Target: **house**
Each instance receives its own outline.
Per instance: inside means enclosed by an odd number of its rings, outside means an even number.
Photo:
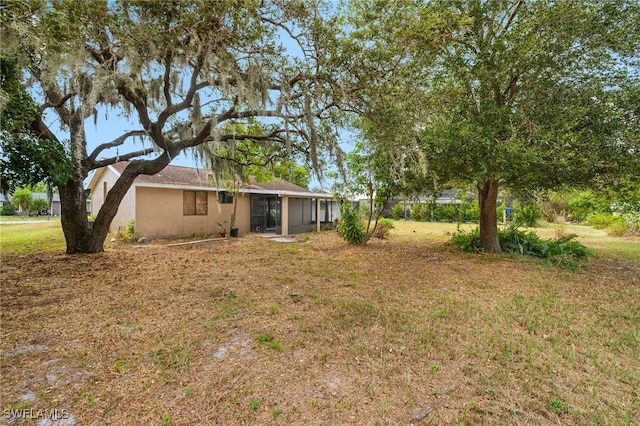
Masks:
[[[39,212],[32,212],[32,214],[36,214],[36,213],[54,216],[61,216],[61,207],[60,196],[58,193],[54,193],[52,198],[50,207],[47,211]],[[4,207],[6,205],[11,205],[11,195],[0,194],[0,207]],[[43,199],[48,201],[47,193],[37,192],[33,192],[31,196],[35,199]],[[90,213],[90,202],[88,199],[87,204],[87,213]],[[22,214],[22,209],[18,207],[15,213]]]
[[[320,229],[322,224],[331,223],[339,216],[339,204],[330,194],[313,192],[279,179],[265,183],[249,183],[233,194],[215,185],[210,172],[204,169],[175,166],[168,166],[156,175],[141,175],[137,177],[123,199],[109,231],[115,233],[126,228],[130,220],[134,221],[136,231],[148,238],[162,238],[203,234],[213,234],[218,232],[217,222],[226,222],[225,227],[229,227],[233,210],[234,196],[237,200],[235,227],[239,229],[239,233],[254,232],[270,232],[285,235],[307,232]],[[91,215],[97,215],[107,194],[126,167],[127,162],[120,162],[94,171],[87,187],[91,194]]]

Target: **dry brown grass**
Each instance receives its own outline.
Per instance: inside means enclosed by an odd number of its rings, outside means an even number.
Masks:
[[[188,246],[135,248],[124,245],[110,246],[104,254],[71,257],[58,252],[23,255],[3,253],[2,276],[1,394],[4,409],[69,410],[78,425],[181,424],[429,424],[639,424],[640,414],[640,259],[599,257],[587,269],[576,273],[551,268],[535,261],[512,257],[464,254],[447,247],[442,229],[430,231],[420,225],[403,224],[387,241],[375,240],[365,247],[347,245],[333,233],[312,234],[306,242],[279,244],[258,237]]]

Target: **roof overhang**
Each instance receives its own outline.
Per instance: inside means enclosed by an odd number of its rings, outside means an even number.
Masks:
[[[246,188],[242,188],[237,191],[242,194],[273,195],[282,197],[305,198],[333,199],[334,197],[330,194],[323,193],[305,192],[278,190],[258,189]],[[224,192],[229,190],[223,188],[208,186],[202,186],[178,184],[137,183],[133,184],[137,187],[170,189],[207,191]]]
[[[101,177],[107,169],[111,170],[117,177],[121,177],[121,173],[116,170],[112,165],[107,165],[109,166],[99,168],[94,170],[86,186],[86,189],[93,189]]]
[[[282,197],[303,198],[316,199],[314,198],[323,199],[331,199],[335,198],[332,195],[328,194],[309,192],[286,191],[278,190],[256,189],[240,189],[239,192],[243,193],[267,195],[276,195]]]

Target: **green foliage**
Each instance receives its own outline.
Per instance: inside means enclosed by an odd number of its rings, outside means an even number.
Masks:
[[[566,268],[575,268],[580,266],[577,262],[593,255],[591,251],[574,239],[578,236],[573,234],[562,237],[556,240],[546,239],[541,239],[536,233],[531,231],[527,232],[520,230],[515,224],[499,231],[499,239],[502,250],[506,252],[537,257]],[[482,251],[479,228],[477,227],[469,231],[465,231],[460,228],[453,234],[452,243],[463,251],[472,252],[478,252]]]
[[[365,73],[371,63],[369,85],[361,92],[369,124],[381,132],[396,133],[396,139],[373,142],[389,150],[395,150],[407,168],[441,182],[462,181],[472,185],[482,182],[500,182],[499,186],[516,190],[590,186],[619,181],[622,175],[640,171],[640,127],[637,119],[638,91],[639,6],[630,0],[616,2],[614,7],[607,1],[568,1],[549,7],[548,2],[463,0],[457,1],[436,0],[425,2],[394,2],[375,8],[367,2],[357,2],[349,11],[348,22],[359,29],[349,36],[364,52],[354,54],[359,76]],[[386,65],[390,70],[383,80],[375,78]],[[459,212],[456,221],[467,221],[467,216]],[[405,46],[405,52],[397,51],[397,46]],[[493,228],[491,221],[481,222]]]
[[[567,405],[560,399],[558,398],[553,398],[550,402],[549,406],[554,413],[559,413],[566,412],[568,409]]]
[[[477,223],[479,221],[480,213],[479,204],[477,199],[475,199],[471,202],[469,202],[464,198],[461,203],[457,205],[458,213],[458,222],[464,223],[465,222],[473,222]]]
[[[392,207],[391,211],[391,215],[395,220],[404,219],[405,215],[405,209],[403,204],[402,203],[398,203]]]
[[[637,227],[635,233],[632,228],[623,221],[613,221],[608,225],[606,229],[607,235],[615,237],[622,237],[626,236],[630,234],[637,234]]]
[[[341,218],[338,224],[337,230],[339,235],[346,241],[352,244],[363,244],[365,240],[365,233],[354,208],[347,202],[343,202],[341,209]]]
[[[261,333],[257,338],[258,342],[265,345],[270,349],[274,350],[278,352],[282,352],[283,350],[281,343],[270,333]]]
[[[586,223],[596,229],[604,229],[608,227],[615,221],[615,217],[610,213],[603,213],[593,212],[586,217]]]
[[[584,191],[571,198],[568,203],[569,205],[569,213],[572,219],[580,221],[586,220],[588,216],[598,212],[605,213],[609,211],[609,203],[605,200],[598,196],[592,191]]]
[[[452,204],[435,204],[432,206],[433,212],[433,216],[435,220],[440,221],[445,221],[454,223],[458,221],[459,213],[456,205]]]
[[[0,129],[0,150],[2,154],[0,158],[0,188],[5,191],[10,191],[21,185],[35,184],[44,181],[51,181],[55,183],[65,183],[72,168],[64,145],[55,141],[40,137],[35,122],[38,118],[40,113],[37,105],[20,81],[20,72],[16,59],[12,59],[2,55],[0,59],[0,66],[2,74],[0,81],[0,121],[2,125]]]
[[[615,218],[614,221],[607,231],[611,235],[615,236],[621,234],[625,228],[627,232],[623,235],[640,235],[640,196],[637,199],[620,202],[615,202],[611,204],[611,209]]]
[[[479,218],[479,207],[477,199],[470,202],[464,200],[458,204],[451,203],[449,204],[439,204],[435,203],[423,204],[421,203],[415,204],[411,214],[412,219],[418,221],[428,221],[432,219],[436,221],[442,221],[454,223],[478,222]]]
[[[119,232],[116,238],[120,240],[128,243],[132,243],[137,241],[141,238],[141,234],[135,229],[135,222],[133,219],[128,222],[126,229],[122,232]]]
[[[23,214],[28,214],[33,202],[33,198],[32,191],[28,187],[24,187],[16,190],[12,195],[12,203],[15,208],[20,208]]]
[[[40,198],[34,198],[31,205],[31,211],[36,213],[45,212],[48,210],[48,203],[46,199]]]
[[[478,252],[482,251],[482,244],[480,238],[480,231],[478,227],[474,227],[474,228],[468,231],[463,230],[458,226],[457,231],[453,233],[452,240],[453,244],[460,249],[466,252]]]
[[[0,216],[11,216],[15,215],[15,211],[13,207],[11,205],[7,204],[4,204],[0,210]]]
[[[304,188],[308,188],[311,176],[308,168],[295,162],[296,157],[281,141],[269,140],[268,134],[274,129],[256,120],[251,119],[244,123],[228,123],[220,127],[221,131],[225,132],[230,139],[201,145],[196,148],[197,155],[203,158],[210,168],[214,171],[216,180],[236,182],[237,179],[247,181],[254,178],[257,182],[267,182],[277,178],[287,181]]]
[[[374,150],[368,149],[373,145],[366,145],[358,142],[353,150],[344,156],[347,168],[343,181],[334,185],[334,191],[343,198],[348,198],[351,194],[366,194],[366,202],[360,203],[363,218],[365,222],[363,229],[362,238],[353,217],[349,217],[347,221],[341,220],[342,230],[338,232],[349,242],[364,245],[375,232],[375,223],[381,216],[389,200],[400,192],[400,182],[398,176],[394,173],[395,161],[385,150]],[[369,132],[369,127],[363,130],[365,138],[376,138],[376,133]]]
[[[416,221],[423,221],[428,220],[429,215],[428,208],[427,206],[421,203],[415,203],[411,212],[411,218]]]
[[[566,215],[570,210],[570,203],[571,197],[569,193],[558,191],[549,191],[542,194],[539,203],[541,210],[542,217],[547,221],[551,223],[555,222],[557,217]]]
[[[387,237],[391,229],[393,229],[394,225],[392,220],[387,218],[380,218],[374,231],[373,236],[374,236],[380,239],[383,239]]]
[[[533,227],[537,226],[538,221],[542,216],[540,208],[535,204],[528,204],[519,208],[515,213],[515,222],[517,226]]]

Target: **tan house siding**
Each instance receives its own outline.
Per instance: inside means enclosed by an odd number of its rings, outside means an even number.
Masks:
[[[238,194],[237,204],[236,215],[235,227],[238,228],[240,233],[245,233],[250,232],[250,194]],[[233,204],[229,204],[230,208],[227,221],[228,221],[227,225],[229,225],[231,214],[233,210]]]
[[[207,204],[208,204],[207,215],[184,215],[183,206],[184,189],[178,189],[143,187],[137,186],[136,191],[136,229],[147,238],[164,238],[180,236],[187,236],[196,234],[214,234],[218,232],[217,222],[227,221],[225,226],[228,231],[231,214],[233,210],[233,204],[219,204],[216,191],[207,191],[208,195]],[[247,232],[249,228],[249,196],[240,196],[238,200],[236,227],[240,228],[240,232]]]

